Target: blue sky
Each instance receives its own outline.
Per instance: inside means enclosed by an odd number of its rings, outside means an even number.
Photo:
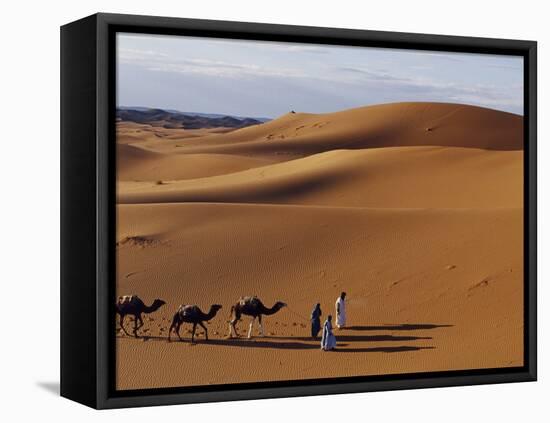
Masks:
[[[315,113],[322,113],[380,103],[407,101],[430,101],[472,104],[519,114],[523,114],[523,61],[522,57],[337,46],[216,39],[191,37],[130,34],[117,34],[117,104],[121,106],[141,106],[188,111],[274,118],[291,110]]]

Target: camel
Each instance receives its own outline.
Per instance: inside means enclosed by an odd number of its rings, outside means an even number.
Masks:
[[[258,318],[260,332],[260,336],[264,336],[262,321],[262,315],[271,315],[277,313],[282,308],[286,306],[286,303],[278,301],[270,308],[265,307],[261,300],[255,296],[250,297],[241,297],[237,303],[231,307],[231,316],[232,318],[229,325],[229,337],[233,337],[233,334],[238,337],[235,325],[241,319],[241,315],[253,316],[249,326],[248,338],[251,338],[253,325],[254,321]]]
[[[166,303],[162,300],[156,298],[150,306],[145,305],[143,301],[136,295],[125,295],[119,297],[116,304],[116,313],[120,315],[120,325],[123,331],[129,336],[131,336],[126,330],[124,326],[124,319],[126,315],[134,315],[134,326],[133,333],[134,337],[138,337],[137,330],[143,326],[142,313],[148,314],[154,312]]]
[[[192,323],[193,325],[191,343],[194,343],[194,338],[197,324],[199,325],[205,330],[205,338],[208,342],[208,331],[206,327],[203,323],[204,321],[208,321],[212,319],[222,307],[221,305],[215,304],[210,307],[208,314],[203,313],[197,305],[180,305],[175,314],[168,333],[168,341],[171,341],[171,333],[173,329],[181,341],[180,331],[180,327],[182,323]]]

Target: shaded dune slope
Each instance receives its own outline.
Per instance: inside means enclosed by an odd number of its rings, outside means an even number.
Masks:
[[[208,202],[255,203],[273,203],[370,207],[402,207],[483,208],[516,207],[521,204],[523,192],[522,167],[522,151],[501,152],[462,148],[422,147],[399,147],[392,148],[357,150],[339,150],[220,176],[182,181],[170,181],[162,185],[151,183],[119,183],[118,203]]]

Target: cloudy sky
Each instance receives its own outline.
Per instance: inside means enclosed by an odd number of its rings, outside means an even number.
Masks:
[[[523,110],[523,58],[507,56],[429,52],[388,49],[214,39],[190,37],[125,34],[117,34],[117,102],[119,106],[141,106],[193,112],[217,113],[244,116],[273,118],[292,110],[316,113],[321,113],[379,103],[406,101],[430,101],[472,104],[522,114]]]

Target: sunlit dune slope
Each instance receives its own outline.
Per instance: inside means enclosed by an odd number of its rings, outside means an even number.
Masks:
[[[118,386],[123,389],[278,380],[515,366],[522,365],[522,289],[523,277],[522,244],[522,210],[379,210],[302,206],[190,203],[186,204],[120,205],[117,255],[118,293],[139,293],[148,304],[156,297],[168,301],[164,308],[145,318],[144,335],[152,337],[146,342],[129,338],[118,339]],[[240,296],[258,294],[267,305],[283,299],[289,307],[264,319],[267,338],[226,340],[230,307]],[[222,310],[208,325],[210,340],[193,346],[186,342],[165,342],[173,312],[182,303],[198,304],[205,310],[211,304],[222,304]],[[308,315],[314,303],[321,302],[324,316],[334,312],[334,301],[341,290],[348,291],[348,331],[336,331],[339,353],[330,354],[319,352],[319,341],[310,341]],[[246,332],[249,318],[237,326],[243,336]],[[190,335],[185,331],[181,332],[187,341]]]
[[[273,162],[267,158],[258,158],[243,156],[216,154],[168,154],[145,150],[139,146],[122,144],[117,144],[117,180],[122,181],[151,181],[155,182],[167,180],[184,180],[232,173],[267,165]]]
[[[495,110],[465,105],[442,103],[393,103],[346,110],[334,113],[322,114],[289,113],[277,119],[263,124],[229,132],[225,134],[192,138],[182,143],[178,143],[179,149],[190,152],[211,152],[241,154],[274,154],[307,155],[335,149],[357,149],[377,147],[404,146],[423,146],[427,145],[461,147],[471,147],[495,150],[522,150],[523,117]],[[163,148],[175,147],[173,142],[166,144]]]

